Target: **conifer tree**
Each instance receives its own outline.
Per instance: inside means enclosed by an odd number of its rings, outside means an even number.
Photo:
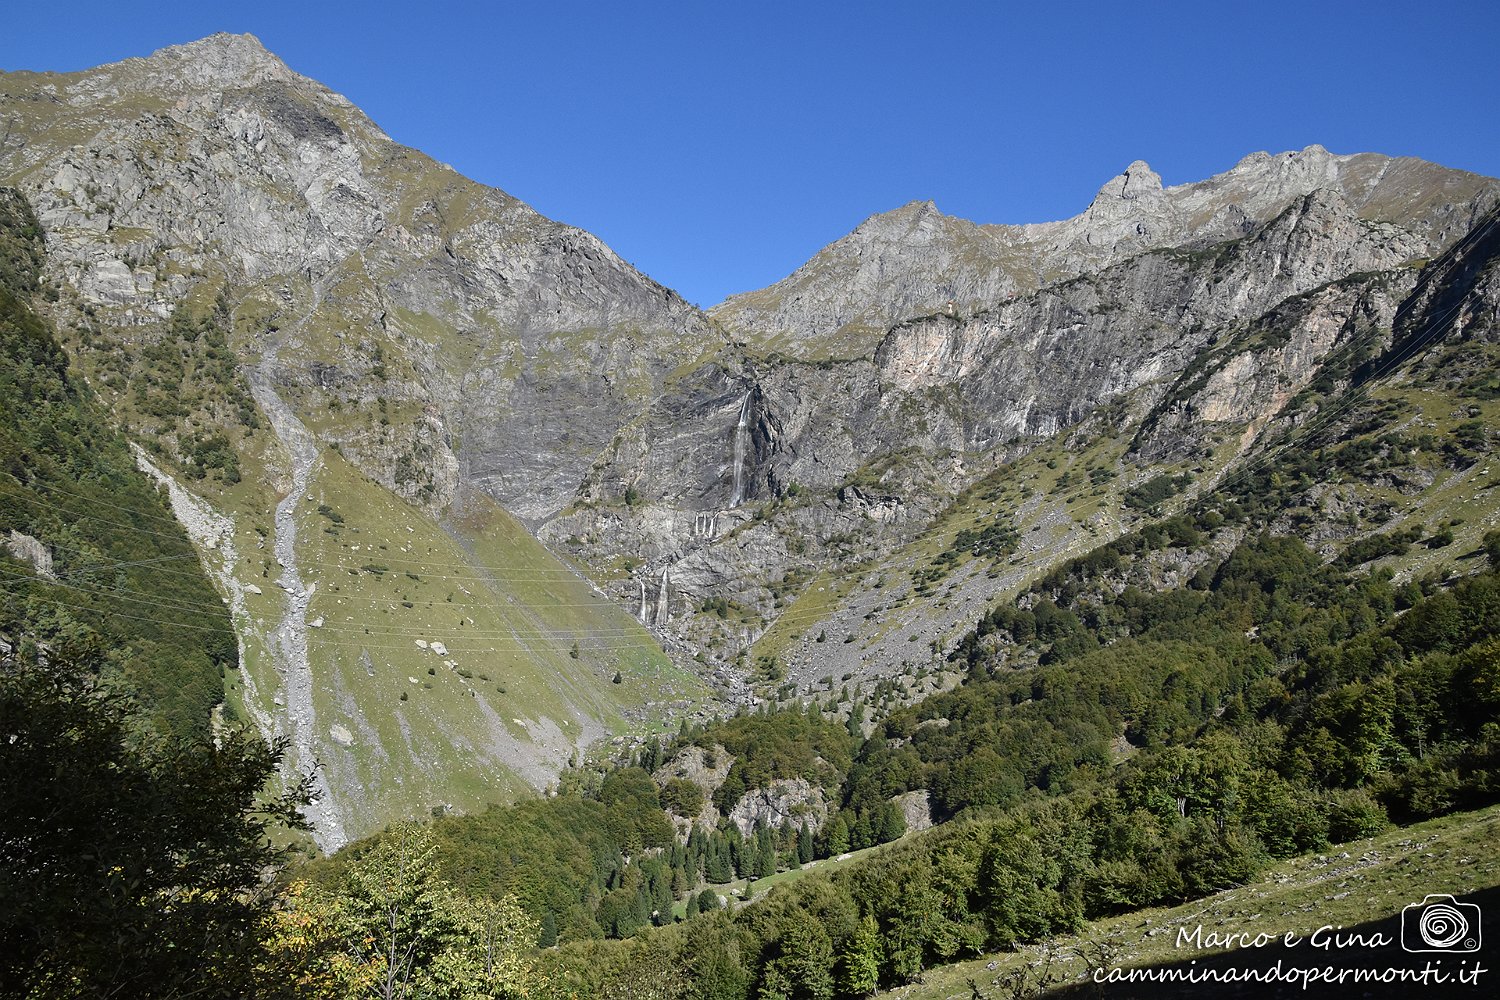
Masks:
[[[857,739],[862,738],[863,734],[862,723],[866,712],[862,703],[856,702],[851,708],[849,716],[846,722],[846,729],[851,737]]]
[[[541,923],[541,928],[538,939],[538,947],[545,948],[554,946],[557,942],[558,935],[556,917],[552,912],[548,910],[545,914]]]
[[[879,825],[876,833],[877,843],[887,843],[898,839],[906,833],[905,817],[893,802],[886,802],[881,805],[879,812]]]
[[[710,840],[705,865],[705,875],[708,882],[715,884],[724,884],[732,881],[733,875],[728,855],[729,851],[728,846]]]
[[[776,874],[776,851],[768,835],[764,840],[757,843],[755,874],[757,878],[767,878]]]
[[[825,857],[836,857],[850,850],[850,836],[847,822],[843,812],[835,814],[825,827],[824,831]]]

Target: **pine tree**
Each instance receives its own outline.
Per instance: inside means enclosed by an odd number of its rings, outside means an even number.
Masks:
[[[708,838],[699,825],[694,824],[690,832],[685,849],[686,858],[685,867],[691,883],[704,875]]]
[[[653,909],[653,901],[648,887],[643,884],[637,890],[632,902],[632,915],[637,929],[644,926],[650,922]]]
[[[541,928],[538,939],[538,947],[545,948],[554,946],[557,942],[558,935],[556,917],[552,912],[548,910],[545,914],[541,923]]]
[[[712,839],[709,843],[705,866],[705,875],[708,882],[716,884],[724,884],[730,882],[734,876],[731,869],[728,846],[716,844]]]
[[[661,875],[654,881],[653,903],[658,916],[658,925],[665,923],[670,921],[672,906],[675,900],[675,895],[672,890],[670,879],[666,875]]]
[[[836,857],[850,850],[850,836],[847,822],[842,812],[835,814],[833,818],[829,820],[823,831],[826,857]]]
[[[879,843],[887,843],[898,839],[906,833],[905,817],[897,806],[891,802],[884,802],[880,808],[878,816],[878,827],[873,830]]]
[[[764,842],[758,844],[755,872],[757,878],[767,878],[776,874],[776,854],[774,846],[767,837]]]
[[[875,838],[872,828],[870,813],[868,810],[859,813],[849,831],[849,842],[852,849],[861,850],[871,846],[878,842]]]
[[[755,853],[753,849],[753,843],[748,845],[739,837],[738,833],[731,828],[732,832],[728,839],[730,857],[733,864],[734,871],[737,876],[743,878],[753,875],[755,866]]]
[[[850,736],[856,739],[863,738],[862,723],[864,719],[865,711],[863,704],[856,702],[851,708],[846,724],[846,728]]]
[[[776,873],[776,853],[774,840],[770,829],[762,823],[757,829],[754,846],[754,874],[759,878],[770,877]]]
[[[813,836],[805,820],[801,825],[798,834],[796,846],[796,857],[799,863],[804,864],[814,859],[814,843]]]

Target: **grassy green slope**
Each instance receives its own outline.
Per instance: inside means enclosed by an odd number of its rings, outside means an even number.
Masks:
[[[324,764],[335,786],[354,800],[355,830],[375,830],[386,821],[443,805],[468,810],[548,785],[578,746],[624,732],[654,713],[652,704],[692,701],[702,694],[695,681],[676,670],[642,626],[600,596],[491,501],[473,497],[463,515],[441,524],[396,498],[330,452],[325,451],[310,499],[299,506],[299,547],[306,579],[318,584],[308,611],[310,652],[318,682],[314,700],[321,731],[331,739]],[[270,680],[269,664],[251,664]]]

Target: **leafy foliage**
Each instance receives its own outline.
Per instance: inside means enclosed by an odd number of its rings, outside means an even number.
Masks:
[[[270,895],[262,875],[283,859],[268,837],[274,826],[303,827],[298,808],[307,802],[307,787],[268,797],[262,790],[275,773],[285,745],[268,746],[252,735],[232,730],[213,743],[142,736],[134,725],[129,701],[103,684],[85,652],[55,650],[45,664],[14,659],[0,666],[0,854],[0,991],[5,995],[64,997],[238,996],[256,966]]]
[[[265,970],[295,977],[297,994],[339,1000],[373,996],[387,1000],[421,997],[445,1000],[510,1000],[545,994],[545,982],[536,974],[530,956],[541,928],[511,896],[474,897],[458,894],[441,878],[436,862],[437,849],[429,828],[404,823],[365,848],[344,868],[342,881],[322,891],[300,883],[293,887],[277,914]]]

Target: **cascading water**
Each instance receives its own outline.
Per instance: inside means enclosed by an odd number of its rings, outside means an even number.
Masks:
[[[669,595],[669,567],[663,567],[657,599],[654,624],[658,627],[663,627],[668,623],[670,614]]]
[[[748,426],[751,395],[747,392],[743,398],[734,440],[733,475],[733,488],[729,506],[732,510],[744,501],[744,470],[748,437]]]

